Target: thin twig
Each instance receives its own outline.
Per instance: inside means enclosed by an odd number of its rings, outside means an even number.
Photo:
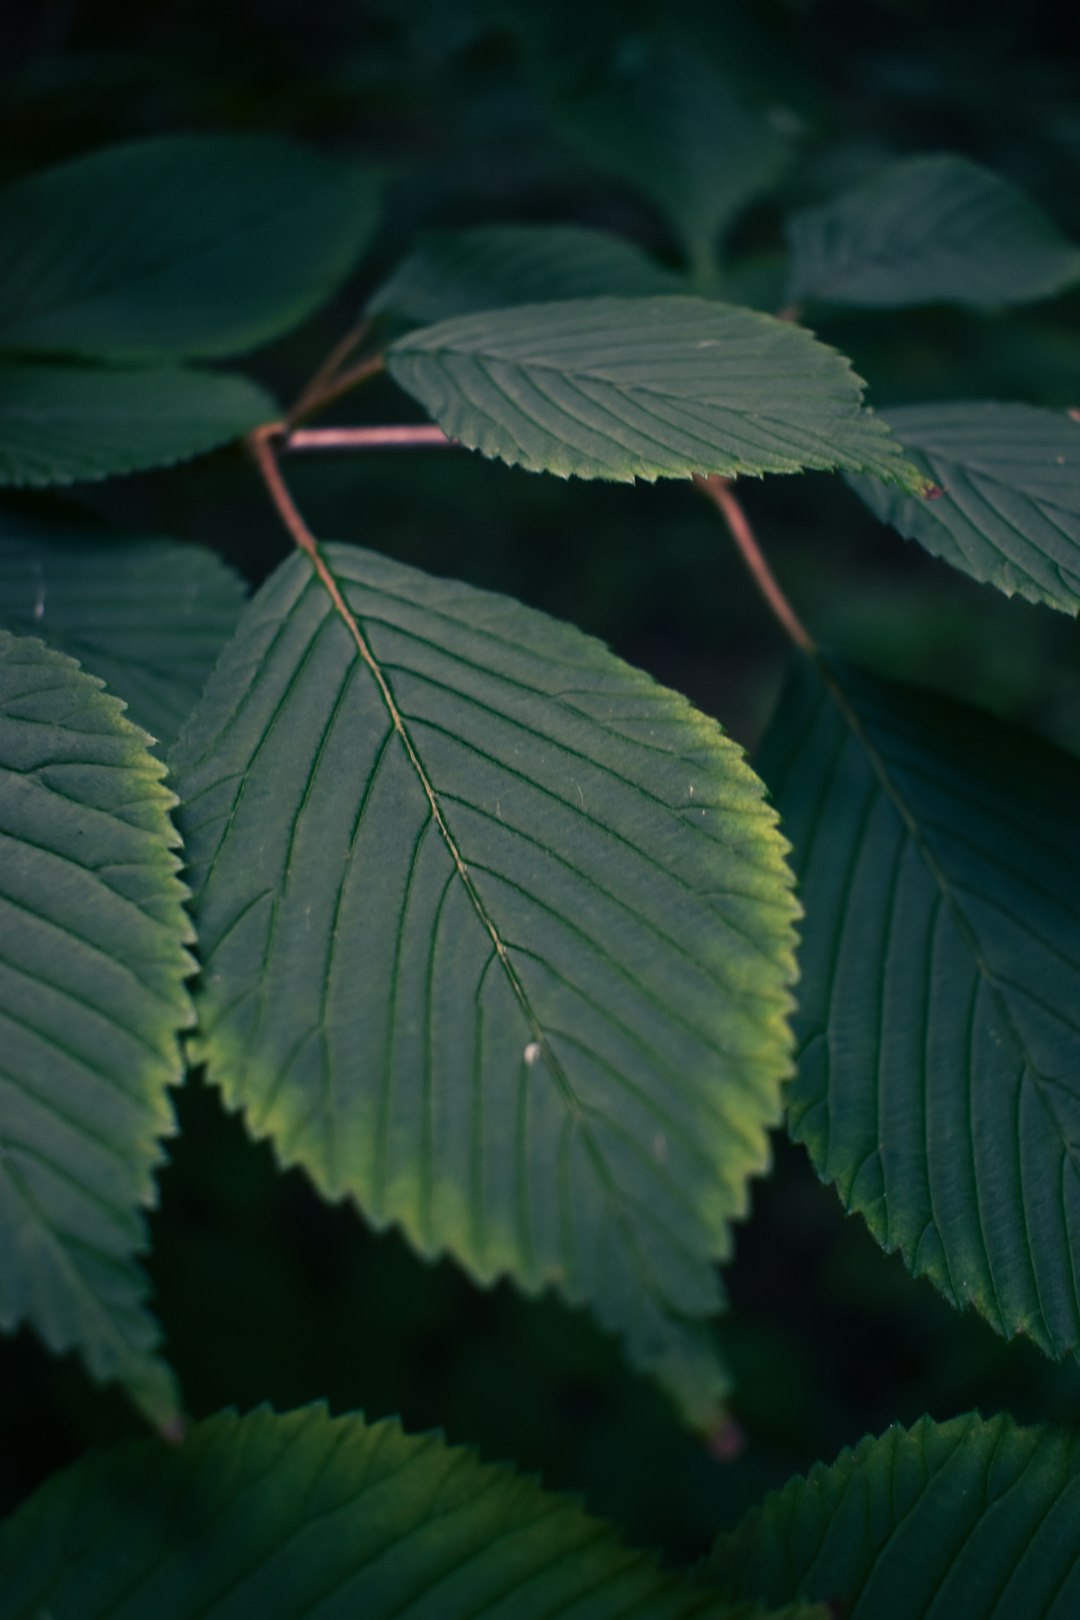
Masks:
[[[283,423],[272,423],[259,428],[249,435],[248,443],[260,473],[279,515],[294,541],[311,559],[319,570],[321,562],[315,537],[308,528],[283,480],[272,444],[273,439],[281,437],[285,430]]]
[[[741,505],[731,489],[728,480],[718,475],[695,475],[694,483],[718,508],[755,582],[779,623],[796,646],[812,655],[815,651],[814,643],[781,590],[754,536]]]
[[[363,320],[335,344],[308,381],[288,414],[289,422],[297,422],[310,414],[322,404],[324,391],[367,334],[369,323]]]
[[[457,442],[448,438],[441,428],[433,424],[407,424],[364,427],[302,429],[287,433],[284,443],[286,451],[358,451],[389,448],[453,448]]]
[[[366,379],[383,371],[385,362],[382,353],[374,353],[347,370],[337,372],[324,383],[316,397],[310,398],[302,411],[295,409],[290,414],[290,422],[295,423],[341,397]]]

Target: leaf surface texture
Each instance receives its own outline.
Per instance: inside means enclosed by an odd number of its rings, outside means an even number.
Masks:
[[[203,547],[0,513],[0,623],[16,634],[36,634],[80,662],[128,706],[129,719],[169,746],[199,695],[222,647],[235,629],[246,596],[242,580],[214,553]]]
[[[169,810],[175,799],[162,784],[163,770],[117,702],[68,658],[35,641],[0,631],[0,1325],[7,1331],[28,1320],[54,1352],[76,1348],[97,1380],[120,1380],[151,1420],[164,1425],[176,1417],[175,1383],[158,1355],[159,1329],[146,1308],[147,1285],[135,1256],[147,1245],[142,1209],[154,1202],[160,1138],[174,1129],[166,1088],[181,1077],[178,1031],[191,1021],[184,980],[193,968],[184,946],[190,938]]]
[[[1080,611],[1080,425],[1064,413],[1025,405],[978,402],[898,407],[887,412],[888,423],[910,457],[945,493],[932,501],[913,500],[860,477],[851,479],[852,487],[881,519],[977,580],[1074,614]]]
[[[582,1620],[768,1620],[756,1604],[730,1603],[661,1568],[652,1555],[623,1547],[612,1528],[507,1469],[482,1465],[471,1452],[447,1446],[439,1435],[406,1436],[394,1419],[368,1425],[357,1416],[333,1417],[316,1406],[278,1416],[264,1409],[242,1417],[227,1412],[198,1424],[179,1450],[137,1442],[92,1455],[47,1482],[0,1530],[1,1620],[112,1620],[298,1620],[326,1616],[363,1616],[363,1620],[525,1620],[557,1615]],[[799,1604],[773,1615],[773,1620],[814,1620],[824,1612]]]
[[[0,487],[61,485],[174,464],[229,443],[279,414],[273,400],[261,388],[241,376],[181,369],[98,370],[87,367],[0,361]]]
[[[798,1033],[801,1059],[790,1103],[790,1127],[849,1208],[861,1210],[882,1246],[899,1250],[916,1275],[928,1275],[955,1305],[973,1304],[1001,1334],[1023,1332],[1057,1358],[1080,1344],[1080,1298],[1076,1275],[1080,1225],[1080,871],[1073,818],[1080,799],[1080,762],[1035,738],[936,694],[909,692],[844,667],[822,673],[808,663],[795,671],[759,760],[793,844],[804,912]]]
[[[924,1417],[908,1431],[897,1426],[842,1453],[832,1466],[815,1465],[807,1478],[794,1478],[716,1544],[704,1578],[727,1596],[778,1604],[802,1596],[830,1602],[848,1620],[1038,1620],[1066,1620],[1080,1610],[1080,1567],[1075,1556],[1080,1525],[1080,1460],[1075,1433],[1049,1427],[1021,1428],[1005,1413],[986,1420],[973,1413],[940,1424]]]
[[[413,332],[391,346],[386,358],[391,375],[426,407],[450,437],[482,453],[536,471],[624,481],[714,473],[729,476],[838,468],[884,477],[917,494],[926,484],[876,417],[862,408],[862,385],[845,358],[799,327],[750,310],[697,298],[661,297],[632,299],[602,298],[527,305],[466,316]]]
[[[329,1197],[353,1194],[378,1227],[397,1221],[425,1256],[448,1250],[483,1283],[505,1273],[530,1292],[551,1284],[626,1338],[634,1361],[657,1372],[695,1423],[713,1423],[724,1384],[707,1320],[721,1302],[713,1262],[728,1253],[730,1220],[745,1211],[749,1176],[762,1168],[786,1070],[794,908],[782,843],[755,776],[717,725],[571,627],[497,596],[428,577],[352,547],[324,548],[343,612],[300,556],[282,566],[253,601],[174,752],[203,951],[198,1055],[256,1135],[271,1135],[283,1163],[302,1163]]]

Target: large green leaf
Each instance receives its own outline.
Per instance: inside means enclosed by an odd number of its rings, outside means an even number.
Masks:
[[[241,376],[175,368],[119,371],[11,361],[0,363],[0,486],[41,486],[100,478],[183,461],[236,439],[279,414],[273,400],[260,388]]]
[[[935,501],[913,500],[864,478],[850,479],[854,488],[878,516],[975,579],[1074,614],[1080,609],[1080,426],[1066,414],[1030,406],[978,402],[901,407],[888,411],[888,423],[913,460],[945,493]]]
[[[469,1451],[449,1447],[439,1435],[405,1436],[394,1419],[368,1425],[358,1415],[332,1418],[319,1406],[288,1413],[221,1414],[195,1426],[181,1450],[140,1442],[93,1455],[48,1481],[0,1530],[0,1620],[205,1620],[345,1620],[540,1620],[546,1616],[573,1616],[575,1620],[681,1620],[767,1620],[756,1604],[730,1603],[660,1566],[654,1556],[622,1546],[614,1529],[507,1469],[482,1465]],[[812,1620],[823,1612],[800,1604],[774,1615],[772,1620]]]
[[[222,647],[236,627],[246,592],[241,579],[214,553],[200,546],[126,535],[87,525],[52,523],[0,511],[0,623],[11,632],[44,636],[52,646],[73,656],[128,705],[129,717],[156,739],[170,745],[199,694]]]
[[[604,298],[528,305],[462,317],[411,333],[391,346],[386,361],[393,377],[424,404],[449,436],[472,448],[534,471],[626,481],[716,473],[728,476],[842,467],[891,480],[916,494],[928,486],[879,420],[861,407],[862,384],[845,358],[799,327],[750,310],[692,297]]]
[[[171,135],[112,147],[19,181],[0,195],[0,349],[142,361],[184,356],[218,357],[245,351],[284,332],[322,303],[342,282],[373,231],[374,187],[364,171],[280,139],[198,135]]]
[[[897,1427],[843,1452],[832,1466],[816,1465],[806,1479],[795,1478],[748,1515],[734,1532],[720,1539],[703,1573],[703,1580],[730,1598],[780,1603],[800,1597],[827,1601],[846,1620],[1066,1620],[1080,1612],[1080,1459],[1075,1432],[1047,1427],[1020,1429],[1006,1413],[986,1420],[974,1413],[939,1424],[923,1417],[909,1432]]]
[[[190,936],[168,811],[175,801],[162,783],[163,770],[117,702],[68,657],[0,630],[0,1181],[0,1324],[6,1331],[28,1320],[55,1352],[75,1348],[99,1380],[120,1380],[152,1421],[165,1426],[177,1415],[173,1377],[156,1354],[160,1333],[145,1304],[147,1286],[135,1257],[147,1244],[141,1208],[152,1204],[160,1138],[174,1128],[166,1088],[181,1076],[178,1031],[191,1021],[183,982],[192,967],[184,946]]]
[[[281,1162],[303,1164],[330,1198],[353,1194],[378,1227],[397,1221],[424,1256],[449,1251],[485,1284],[505,1272],[529,1292],[553,1285],[625,1338],[634,1361],[657,1372],[694,1423],[715,1424],[725,1383],[708,1320],[722,1299],[713,1263],[729,1252],[729,1222],[746,1210],[749,1176],[765,1167],[788,1060],[794,902],[774,816],[739,751],[711,721],[574,629],[505,599],[426,576],[351,547],[325,548],[338,605],[300,555],[283,565],[253,601],[174,752],[203,956],[197,1053],[256,1135],[272,1135]]]
[[[915,1274],[928,1274],[954,1305],[972,1304],[1005,1336],[1023,1332],[1059,1358],[1080,1344],[1077,1256],[1080,1240],[1080,874],[1074,815],[1080,802],[1080,762],[978,711],[843,670],[818,669],[808,662],[795,671],[759,760],[792,840],[805,910],[799,1015],[800,1066],[790,1106],[791,1129],[848,1206],[862,1211],[882,1246],[900,1251]]]
[[[712,270],[720,232],[746,205],[775,184],[787,162],[787,143],[772,121],[740,104],[729,83],[710,66],[701,53],[664,40],[635,42],[622,50],[617,61],[590,85],[567,112],[569,128],[595,165],[625,180],[649,197],[669,222],[696,274],[706,281]]]
[[[466,231],[431,233],[374,294],[367,307],[368,315],[386,314],[421,324],[506,306],[607,295],[642,296],[676,292],[680,278],[660,267],[632,243],[609,233],[577,226],[487,226]]]
[[[828,204],[794,215],[788,231],[793,260],[788,296],[795,304],[810,300],[892,308],[929,303],[993,306],[1018,304],[1051,296],[1080,279],[1080,248],[1068,242],[1044,213],[1014,185],[967,159],[944,155],[916,157],[890,165],[874,178]]]

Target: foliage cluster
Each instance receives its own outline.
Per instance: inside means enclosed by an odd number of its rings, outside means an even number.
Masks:
[[[945,385],[875,410],[851,358],[909,310],[999,340],[1016,309],[1067,297],[1080,282],[1080,250],[1018,183],[968,156],[920,152],[852,163],[841,144],[808,158],[792,111],[754,98],[684,39],[643,34],[566,86],[537,73],[551,134],[608,196],[637,198],[647,232],[569,217],[472,223],[384,247],[395,181],[375,163],[276,135],[178,134],[120,141],[14,180],[0,201],[0,652],[0,1326],[77,1356],[96,1384],[117,1385],[154,1431],[55,1472],[0,1528],[0,1616],[599,1615],[823,1616],[1068,1615],[1080,1601],[1077,1443],[1068,1425],[973,1415],[894,1426],[765,1497],[690,1571],[668,1569],[564,1498],[433,1437],[315,1406],[188,1420],[142,1264],[178,1084],[202,1074],[247,1131],[356,1225],[396,1230],[425,1262],[448,1258],[472,1289],[498,1285],[589,1313],[679,1423],[720,1453],[735,1443],[738,1392],[716,1327],[735,1235],[780,1124],[876,1239],[953,1306],[1063,1362],[1080,1347],[1079,771],[1068,722],[1020,725],[976,687],[943,695],[888,658],[827,652],[778,585],[742,503],[751,479],[839,472],[841,517],[864,508],[867,536],[895,531],[1021,614],[1065,622],[1080,610],[1080,413],[1042,395],[960,398]],[[387,476],[434,521],[443,468],[473,453],[529,473],[629,485],[623,515],[669,479],[721,521],[791,644],[791,665],[753,764],[714,718],[562,617],[388,556],[370,516],[362,545],[323,538],[317,482],[334,508],[334,451],[365,457],[394,449]],[[222,547],[105,521],[113,481],[217,452],[266,497],[290,549],[249,594]],[[305,381],[282,402],[259,356],[295,341]],[[574,523],[577,481],[541,511],[554,526]],[[769,211],[784,217],[782,250],[754,240]],[[328,424],[346,399],[376,419]],[[333,346],[313,370],[315,327]]]

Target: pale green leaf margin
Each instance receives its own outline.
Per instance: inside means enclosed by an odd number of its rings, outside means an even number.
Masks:
[[[985,1420],[976,1412],[940,1424],[924,1416],[909,1431],[896,1426],[843,1452],[831,1466],[816,1464],[805,1479],[795,1478],[748,1514],[735,1530],[719,1539],[700,1579],[732,1598],[782,1604],[801,1596],[831,1603],[843,1620],[1073,1620],[1080,1609],[1080,1436],[1074,1428],[1020,1427],[1005,1413]]]
[[[862,406],[863,385],[846,358],[799,326],[745,308],[690,297],[607,298],[524,305],[466,316],[414,331],[390,345],[385,359],[391,376],[426,407],[451,440],[531,471],[626,482],[711,473],[726,477],[834,469],[871,474],[920,495],[930,487],[877,416]]]
[[[446,1444],[440,1435],[406,1436],[394,1418],[369,1425],[359,1416],[330,1417],[321,1405],[279,1415],[262,1408],[242,1418],[229,1411],[195,1425],[181,1450],[138,1442],[93,1455],[51,1479],[0,1529],[1,1620],[157,1620],[352,1620],[623,1620],[768,1620],[756,1604],[730,1603],[645,1553],[622,1546],[613,1528],[586,1515],[574,1500],[544,1492],[538,1484]],[[824,1612],[800,1604],[773,1613],[772,1620],[824,1620]]]
[[[29,1320],[53,1352],[77,1349],[98,1381],[119,1380],[148,1419],[163,1430],[175,1429],[179,1410],[175,1378],[158,1354],[161,1332],[145,1305],[147,1283],[135,1256],[147,1246],[142,1209],[156,1202],[153,1171],[162,1158],[160,1140],[176,1128],[166,1088],[182,1078],[180,1033],[194,1021],[184,981],[195,969],[186,947],[193,940],[169,811],[177,799],[163,784],[164,768],[147,750],[144,735],[124,718],[123,706],[67,656],[0,629],[0,844],[0,909],[4,938],[0,980],[0,1219],[13,1221],[0,1241],[0,1325],[6,1332]]]

